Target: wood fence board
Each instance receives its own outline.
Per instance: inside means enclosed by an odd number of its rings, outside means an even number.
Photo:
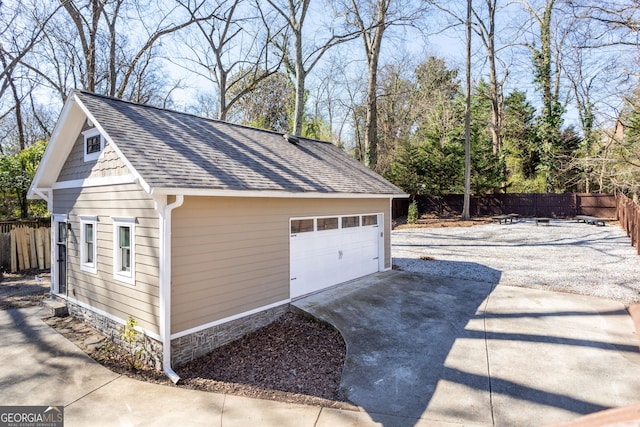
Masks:
[[[41,270],[45,268],[44,257],[45,257],[44,244],[45,246],[44,237],[44,228],[40,227],[35,230],[36,242],[37,261],[38,267]]]
[[[47,269],[51,268],[51,229],[48,227],[43,227],[44,233],[44,250],[45,264],[45,268]]]
[[[16,231],[17,230],[13,229],[10,231],[11,249],[10,247],[11,268],[11,272],[13,273],[17,272],[18,268],[17,263],[17,242]]]
[[[38,260],[37,250],[36,243],[36,235],[35,230],[29,227],[27,230],[28,239],[30,252],[30,262],[31,266],[36,267],[38,264],[37,260]]]

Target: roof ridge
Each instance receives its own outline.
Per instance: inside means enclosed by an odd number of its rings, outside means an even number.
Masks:
[[[154,105],[137,102],[123,99],[112,96],[92,92],[85,89],[74,89],[72,93],[80,93],[92,96],[128,104],[144,108],[153,109],[174,114],[178,114],[216,123],[255,131],[268,133],[283,136],[283,137],[289,132],[282,132],[250,126],[218,119],[203,116],[191,113],[160,107]],[[310,142],[315,142],[335,145],[330,141],[326,141],[300,136],[296,135],[296,137]]]

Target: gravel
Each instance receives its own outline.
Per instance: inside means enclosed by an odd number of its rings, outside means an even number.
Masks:
[[[392,234],[392,252],[394,265],[402,270],[432,275],[474,280],[498,284],[542,289],[608,298],[628,304],[640,301],[640,258],[623,230],[615,224],[599,227],[568,220],[552,220],[548,226],[542,225],[536,226],[532,220],[522,219],[518,222],[506,224],[487,224],[470,227],[450,228],[419,228],[394,230]]]

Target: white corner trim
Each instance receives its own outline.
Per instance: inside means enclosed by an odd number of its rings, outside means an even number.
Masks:
[[[264,306],[228,317],[192,328],[176,333],[171,335],[171,340],[175,339],[195,333],[203,330],[235,320],[273,308],[280,306],[284,304],[290,303],[291,299],[287,299],[281,301]]]
[[[107,312],[82,302],[70,296],[65,296],[59,295],[57,296],[68,300],[70,302],[95,313],[101,316],[103,316],[122,325],[126,325],[126,321]],[[136,330],[151,338],[152,338],[158,341],[161,341],[159,334],[154,333],[147,330],[139,326],[136,326]]]
[[[104,177],[97,177],[74,180],[60,181],[53,184],[52,189],[56,190],[60,189],[83,188],[114,185],[129,184],[137,183],[138,181],[136,177],[132,174],[127,174],[125,175],[120,175]]]

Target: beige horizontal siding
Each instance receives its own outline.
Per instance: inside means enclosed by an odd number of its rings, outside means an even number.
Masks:
[[[53,212],[57,214],[67,214],[72,228],[69,234],[67,256],[68,294],[81,302],[97,308],[125,320],[132,314],[142,327],[154,333],[159,332],[159,220],[153,201],[136,183],[116,186],[54,190],[53,205]],[[119,281],[113,277],[113,217],[135,218],[135,285]],[[80,216],[97,216],[96,233],[97,257],[97,275],[80,270]]]
[[[172,232],[172,333],[176,333],[289,298],[289,221],[291,217],[312,216],[352,215],[384,212],[385,248],[385,267],[390,268],[390,204],[388,199],[278,199],[186,197],[183,206],[173,211]]]
[[[114,149],[108,144],[105,146],[104,151],[98,160],[90,162],[84,162],[84,136],[81,132],[77,138],[71,151],[58,177],[57,181],[63,181],[101,177],[124,175],[130,173],[126,165],[118,156]],[[85,122],[83,131],[89,129]]]

